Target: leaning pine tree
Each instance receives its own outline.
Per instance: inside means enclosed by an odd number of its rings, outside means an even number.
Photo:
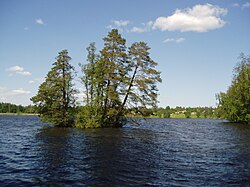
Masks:
[[[78,116],[76,126],[84,128],[103,127],[121,127],[125,121],[125,115],[132,109],[136,109],[137,112],[142,113],[148,107],[155,107],[157,103],[157,89],[156,84],[161,81],[160,72],[156,70],[157,63],[150,58],[149,50],[150,50],[146,43],[142,42],[132,44],[127,53],[126,40],[120,36],[117,29],[113,29],[104,40],[104,47],[100,52],[100,54],[96,54],[96,49],[93,43],[87,48],[88,52],[87,64],[81,65],[83,74],[82,79],[85,92],[85,104]]]
[[[58,53],[60,54],[56,57],[56,61],[53,65],[52,69],[48,73],[44,82],[40,86],[37,95],[31,98],[31,99],[37,108],[39,114],[40,114],[42,121],[51,123],[59,127],[71,127],[74,123],[75,101],[74,95],[76,94],[76,90],[72,88],[74,87],[72,82],[74,73],[74,67],[68,62],[72,59],[68,55],[67,49]]]

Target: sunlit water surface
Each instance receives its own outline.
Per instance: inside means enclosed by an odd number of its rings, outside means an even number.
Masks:
[[[142,123],[141,127],[128,124],[123,128],[113,129],[91,129],[53,128],[40,122],[37,116],[0,116],[0,186],[250,186],[250,127],[245,125],[226,123],[220,120],[206,119],[138,119]]]

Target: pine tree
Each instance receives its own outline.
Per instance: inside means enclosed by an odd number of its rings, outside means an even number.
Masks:
[[[85,98],[84,96],[85,105],[78,115],[76,126],[84,128],[101,127],[121,127],[124,123],[125,115],[133,108],[142,113],[147,110],[147,107],[155,107],[157,104],[157,82],[161,82],[160,73],[155,68],[158,64],[150,58],[149,53],[150,49],[145,42],[134,43],[129,49],[128,53],[126,49],[126,40],[120,36],[117,29],[113,29],[104,40],[104,47],[100,52],[100,54],[96,54],[96,49],[93,43],[87,49],[88,53],[87,64],[83,65],[80,65],[83,73],[82,80],[85,92]]]
[[[78,64],[81,68],[83,75],[81,78],[82,83],[84,86],[84,96],[85,94],[84,101],[84,107],[81,107],[81,109],[77,116],[77,121],[76,125],[77,127],[86,128],[101,127],[102,122],[101,121],[104,105],[104,86],[105,82],[104,77],[105,70],[101,62],[100,57],[96,54],[96,50],[95,43],[91,43],[87,49],[88,54],[87,57],[87,64]]]
[[[104,108],[103,112],[102,119],[103,124],[110,126],[111,125],[118,126],[122,125],[116,120],[118,112],[121,107],[122,103],[121,98],[124,94],[125,87],[128,80],[128,73],[130,69],[129,64],[127,60],[126,45],[126,40],[119,34],[117,29],[114,29],[109,32],[107,37],[104,38],[104,48],[100,51],[102,64],[105,69],[104,77],[105,76],[106,83],[104,86]]]
[[[42,121],[49,122],[57,126],[62,127],[68,127],[73,125],[74,121],[75,99],[74,95],[76,94],[76,90],[73,87],[73,83],[72,83],[74,72],[74,67],[68,62],[72,59],[68,55],[67,50],[62,50],[56,58],[56,62],[53,65],[52,69],[48,73],[44,82],[40,86],[37,95],[31,98],[31,99],[37,108],[39,113],[41,116]]]
[[[150,49],[145,42],[140,42],[138,43],[134,43],[129,49],[129,57],[130,67],[132,68],[132,72],[131,76],[126,92],[120,111],[124,111],[125,105],[132,106],[137,109],[139,113],[144,114],[141,109],[149,107],[157,107],[157,98],[158,94],[157,93],[158,89],[156,84],[162,81],[160,77],[160,72],[155,69],[158,64],[150,58],[149,53]]]

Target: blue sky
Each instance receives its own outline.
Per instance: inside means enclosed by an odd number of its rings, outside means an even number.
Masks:
[[[237,58],[241,52],[249,55],[250,49],[250,1],[223,0],[209,1],[199,1],[191,0],[187,1],[177,0],[172,1],[154,0],[138,0],[134,1],[114,0],[99,1],[95,0],[88,1],[74,0],[0,0],[0,102],[8,102],[26,105],[31,103],[29,98],[36,94],[39,86],[50,69],[59,51],[67,48],[72,58],[71,62],[79,72],[78,63],[86,62],[86,48],[90,42],[96,42],[99,50],[103,47],[102,38],[106,36],[111,28],[118,28],[123,37],[127,39],[127,48],[135,41],[146,41],[151,48],[151,57],[159,64],[158,68],[162,73],[163,82],[158,86],[160,91],[159,106],[216,106],[215,94],[221,91],[226,91],[231,82],[233,68],[237,62]],[[77,88],[82,88],[80,84],[76,83]]]

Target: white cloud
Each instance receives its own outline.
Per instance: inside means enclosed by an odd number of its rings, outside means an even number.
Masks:
[[[5,87],[0,87],[0,102],[7,102],[12,103],[25,105],[30,104],[30,100],[29,100],[31,92],[22,88],[14,89],[12,90]]]
[[[44,21],[40,18],[39,18],[35,20],[37,24],[42,25],[44,25]]]
[[[113,21],[115,26],[119,27],[123,27],[127,26],[130,22],[131,21],[125,20],[115,20]]]
[[[16,89],[11,91],[12,95],[26,95],[31,93],[32,92],[22,89],[24,88],[18,88],[20,89]]]
[[[144,23],[143,22],[142,27],[134,27],[129,31],[132,32],[139,33],[148,32],[152,29],[153,23],[153,21],[148,21],[150,22]]]
[[[177,39],[173,38],[168,38],[166,39],[162,42],[167,43],[172,42],[177,43],[181,43],[185,41],[185,38],[175,38]]]
[[[5,71],[6,71],[11,73],[8,75],[12,76],[13,74],[13,73],[25,76],[29,76],[32,75],[30,72],[26,71],[24,71],[24,68],[20,66],[17,65],[6,69]]]
[[[235,7],[239,7],[240,6],[239,3],[233,3],[233,5],[231,6]]]
[[[29,84],[40,83],[44,82],[46,80],[43,78],[34,78],[33,80],[29,80],[28,82]]]
[[[0,87],[0,96],[3,100],[3,98],[7,99],[12,97],[14,96],[18,96],[31,94],[31,92],[27,90],[25,90],[22,88],[15,89],[13,90],[9,90],[8,88],[4,87]]]
[[[22,71],[25,69],[23,67],[19,66],[12,66],[14,67],[7,68],[6,71],[13,72],[17,72]]]
[[[117,29],[122,32],[124,31],[128,32],[129,31],[125,28],[131,23],[129,20],[116,20],[112,21],[112,24],[107,26],[106,28],[109,29]]]
[[[132,32],[140,33],[147,32],[147,29],[144,28],[134,27],[131,29],[131,33]]]
[[[220,7],[209,4],[204,4],[206,5],[196,5],[191,8],[187,8],[182,10],[181,9],[177,9],[174,13],[173,15],[166,17],[158,17],[154,23],[153,25],[153,29],[159,29],[162,31],[178,31],[185,32],[189,31],[198,32],[208,32],[206,31],[212,30],[223,27],[224,26],[226,22],[220,18],[222,16],[227,14],[227,9],[221,8]]]
[[[33,75],[29,72],[25,71],[19,71],[15,73],[17,74],[27,76]]]
[[[242,7],[243,8],[250,8],[250,2],[247,2],[243,4]]]
[[[242,4],[237,3],[233,3],[232,6],[234,7],[243,8],[241,9],[250,8],[250,2],[246,2]]]

